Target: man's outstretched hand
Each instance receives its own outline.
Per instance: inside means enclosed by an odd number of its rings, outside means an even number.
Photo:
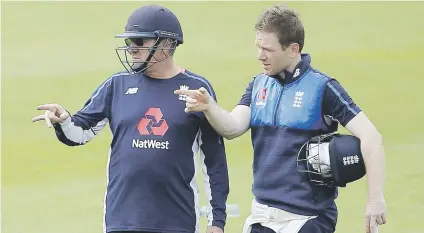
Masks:
[[[185,112],[200,112],[208,110],[210,102],[214,100],[213,99],[205,88],[202,87],[197,90],[175,90],[174,93],[175,94],[184,96],[186,98],[184,98],[186,102]]]
[[[37,110],[45,110],[44,114],[43,115],[39,115],[33,118],[32,117],[32,122],[40,121],[41,120],[45,120],[49,129],[53,124],[58,123],[65,122],[70,116],[69,114],[64,108],[57,104],[42,104],[44,105],[37,106]]]

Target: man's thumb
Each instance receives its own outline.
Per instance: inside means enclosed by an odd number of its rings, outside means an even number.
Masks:
[[[68,112],[66,111],[65,111],[61,113],[59,119],[60,122],[65,122],[70,116]]]
[[[198,90],[203,94],[207,93],[207,90],[203,87],[202,87]]]

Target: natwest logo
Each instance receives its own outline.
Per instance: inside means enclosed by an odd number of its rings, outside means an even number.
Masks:
[[[164,136],[168,129],[168,125],[165,119],[163,119],[163,115],[160,108],[151,108],[145,113],[145,117],[141,118],[141,119],[137,125],[137,128],[140,134],[140,135],[151,136]],[[169,149],[169,141],[164,141],[149,139],[139,140],[141,139],[133,139],[132,144],[132,148],[149,149]]]
[[[149,148],[156,149],[169,149],[169,142],[167,141],[148,140],[145,140],[133,139],[132,143],[132,147],[140,148],[145,149]]]
[[[137,128],[141,135],[147,135],[164,136],[169,127],[168,127],[167,123],[165,119],[162,119],[163,115],[160,109],[161,108],[150,108],[145,114],[145,118],[142,118],[139,123],[138,122]]]

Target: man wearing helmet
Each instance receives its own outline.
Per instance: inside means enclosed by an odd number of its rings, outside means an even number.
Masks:
[[[342,86],[335,80],[311,67],[310,62],[310,55],[301,53],[304,43],[304,30],[302,22],[294,11],[279,4],[262,12],[255,26],[258,51],[258,59],[262,62],[263,72],[255,77],[248,86],[238,105],[229,113],[220,107],[204,88],[196,90],[177,90],[173,93],[187,95],[185,112],[204,112],[212,126],[223,136],[228,139],[236,138],[250,129],[254,152],[253,171],[254,182],[252,187],[255,198],[252,202],[251,214],[246,220],[243,233],[331,233],[335,231],[338,213],[335,202],[337,195],[337,187],[358,179],[364,174],[362,166],[362,153],[368,176],[368,197],[365,226],[367,232],[376,232],[377,226],[386,222],[386,205],[383,193],[383,187],[385,172],[385,158],[382,145],[382,137],[367,117],[353,101]],[[335,135],[339,123],[360,140],[360,144],[347,137]],[[340,170],[352,164],[357,164],[354,176]],[[355,153],[355,144],[361,153]],[[353,144],[348,148],[339,147]]]
[[[45,120],[49,126],[53,126],[59,140],[68,146],[79,146],[88,143],[109,123],[113,135],[107,170],[107,189],[105,197],[105,213],[104,222],[105,232],[133,232],[188,233],[199,232],[199,192],[195,177],[197,170],[197,154],[200,152],[206,191],[211,209],[208,219],[207,233],[223,233],[226,220],[226,202],[229,190],[228,173],[223,139],[210,125],[203,113],[194,113],[187,115],[183,110],[185,96],[174,96],[173,89],[204,88],[216,99],[212,86],[205,78],[176,66],[172,56],[177,46],[183,44],[183,34],[178,18],[169,10],[159,5],[149,5],[136,9],[128,20],[124,33],[115,37],[124,39],[126,45],[116,49],[119,58],[127,71],[113,75],[99,86],[81,110],[72,115],[58,104],[46,104],[38,106],[37,110],[45,110],[45,114],[34,117],[33,121]]]

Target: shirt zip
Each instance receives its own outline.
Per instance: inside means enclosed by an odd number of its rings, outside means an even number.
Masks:
[[[277,118],[277,114],[281,99],[282,96],[284,91],[284,82],[282,85],[282,90],[279,96],[279,97],[276,108],[275,107],[274,120],[274,127],[277,127],[277,123],[276,122]]]

